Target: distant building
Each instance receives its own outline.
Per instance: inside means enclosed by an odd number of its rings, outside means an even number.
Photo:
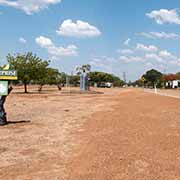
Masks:
[[[176,88],[180,88],[180,80],[174,80],[166,82],[166,86],[167,88],[171,88],[175,89]]]
[[[98,83],[97,86],[97,87],[104,88],[109,88],[113,87],[113,83],[109,82],[100,82],[102,83]]]

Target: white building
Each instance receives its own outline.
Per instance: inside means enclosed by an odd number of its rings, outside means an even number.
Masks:
[[[178,88],[180,88],[180,80],[172,80],[174,81],[170,81],[166,82],[166,87],[173,88],[173,89]]]

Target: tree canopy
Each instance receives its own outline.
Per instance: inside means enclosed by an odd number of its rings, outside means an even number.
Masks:
[[[12,55],[8,54],[7,59],[8,62],[12,68],[17,70],[18,74],[18,80],[22,82],[24,85],[24,89],[26,94],[27,92],[27,86],[30,82],[34,81],[39,81],[45,77],[47,72],[47,68],[49,65],[49,61],[45,61],[38,57],[34,54],[30,52],[27,53],[23,54]]]
[[[87,64],[84,65],[76,67],[76,71],[78,75],[79,75],[85,72],[88,73],[90,73],[91,69],[91,65]]]
[[[154,84],[159,85],[160,82],[163,75],[162,73],[154,69],[152,69],[148,71],[141,77],[144,78],[145,83],[149,85],[149,86],[153,86],[156,85]]]
[[[159,87],[165,87],[166,82],[176,80],[180,80],[180,72],[173,74],[172,73],[168,74],[164,74],[154,69],[152,69],[146,72],[146,73],[142,75],[140,79],[132,83],[133,86],[137,85],[139,86],[143,86],[152,87],[156,84]]]
[[[109,82],[113,83],[114,86],[123,86],[124,84],[124,82],[118,77],[111,74],[109,74],[104,72],[100,72],[94,71],[96,72],[91,72],[90,75],[90,80],[91,84],[98,83],[96,84],[104,82]]]

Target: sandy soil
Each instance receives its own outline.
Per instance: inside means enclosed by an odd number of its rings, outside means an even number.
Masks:
[[[20,93],[18,88],[7,99],[6,107],[8,114],[8,118],[11,123],[4,127],[0,127],[0,155],[1,159],[0,168],[0,179],[9,180],[66,180],[152,180],[180,180],[180,100],[174,98],[159,96],[136,89],[104,89],[104,94],[97,94],[65,95],[57,91],[45,92],[39,95],[35,93],[25,95]]]
[[[172,97],[176,98],[180,98],[180,89],[172,89],[174,90],[170,89],[157,89],[157,94],[159,95]],[[145,92],[148,92],[155,93],[155,90],[153,89],[144,89]]]

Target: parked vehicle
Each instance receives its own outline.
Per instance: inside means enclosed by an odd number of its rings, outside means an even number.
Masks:
[[[98,84],[97,87],[104,88],[110,88],[114,85],[112,83],[108,82],[102,82]]]

